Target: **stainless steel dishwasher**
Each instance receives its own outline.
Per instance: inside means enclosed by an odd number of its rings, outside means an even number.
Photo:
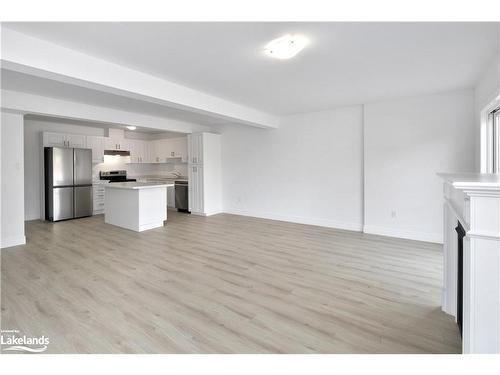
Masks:
[[[175,208],[180,212],[185,212],[189,213],[189,208],[188,187],[189,189],[188,181],[184,180],[179,180],[181,181],[176,181],[174,182],[175,188]]]

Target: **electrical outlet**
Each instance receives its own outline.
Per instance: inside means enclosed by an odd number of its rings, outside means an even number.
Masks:
[[[391,218],[394,218],[392,219],[396,218],[396,212],[397,211],[393,210],[391,212]]]

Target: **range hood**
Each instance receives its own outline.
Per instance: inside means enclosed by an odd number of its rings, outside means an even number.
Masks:
[[[104,150],[104,155],[111,155],[126,156],[130,156],[130,151],[112,150]]]

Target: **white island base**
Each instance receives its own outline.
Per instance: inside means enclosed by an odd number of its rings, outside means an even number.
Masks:
[[[105,223],[114,225],[131,230],[139,232],[163,226],[164,221],[167,220],[167,214],[166,191],[167,187],[175,186],[172,184],[139,183],[137,182],[126,182],[122,183],[111,183],[105,186]]]

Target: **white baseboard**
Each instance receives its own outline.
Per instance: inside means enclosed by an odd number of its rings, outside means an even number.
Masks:
[[[24,236],[16,236],[18,237],[13,237],[1,238],[0,241],[0,248],[6,248],[14,246],[22,245],[26,244],[26,237]]]
[[[436,233],[432,233],[413,231],[397,229],[377,226],[371,225],[366,225],[362,228],[364,233],[386,236],[407,239],[436,243],[443,244],[443,239],[442,234]]]
[[[26,215],[24,220],[26,221],[30,221],[42,219],[41,218],[39,215],[33,214],[29,214],[27,215]]]
[[[326,219],[310,218],[283,215],[271,213],[268,213],[231,209],[229,210],[224,210],[225,213],[274,220],[290,222],[309,225],[313,225],[331,228],[355,231],[398,238],[429,242],[442,244],[443,242],[442,234],[436,233],[430,233],[404,230],[368,225],[364,225],[357,223],[352,223]]]
[[[224,213],[221,211],[210,211],[203,213],[195,212],[191,212],[192,215],[208,217],[208,216],[212,216],[217,214]]]
[[[233,210],[224,210],[224,213],[253,217],[267,219],[289,222],[310,225],[314,225],[324,227],[347,230],[356,231],[360,232],[362,229],[362,224],[358,223],[352,223],[326,219],[310,218],[294,216],[283,215],[271,213],[266,213],[249,211],[239,210],[231,209]]]

